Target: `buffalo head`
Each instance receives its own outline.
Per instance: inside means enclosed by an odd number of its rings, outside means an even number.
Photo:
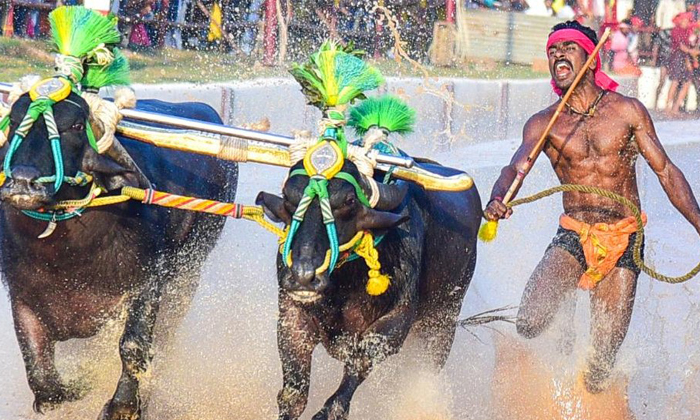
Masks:
[[[293,239],[291,247],[291,267],[283,262],[278,271],[279,288],[297,301],[308,303],[317,302],[332,285],[329,280],[329,270],[318,272],[319,267],[323,266],[330,244],[318,198],[314,199],[307,211]],[[362,203],[355,188],[350,182],[337,177],[330,180],[327,187],[339,244],[349,242],[358,232],[370,230],[387,230],[404,222],[409,218],[385,210],[392,210],[399,206],[405,197],[408,187],[404,184],[390,185],[378,184],[381,198],[373,209]],[[309,183],[309,176],[297,175],[288,178],[283,187],[283,197],[263,192],[258,195],[256,203],[262,206],[267,216],[278,222],[284,222],[288,227]],[[353,176],[366,196],[371,196],[371,189],[352,162],[346,160],[341,171]],[[291,172],[303,167],[300,162],[292,168]]]
[[[113,149],[101,156],[90,144],[86,128],[90,121],[90,109],[85,100],[76,93],[71,93],[67,98],[55,103],[52,107],[56,128],[60,137],[59,143],[64,176],[73,177],[82,172],[93,176],[97,185],[109,191],[126,185],[135,186],[143,186],[143,176],[121,146],[116,143]],[[9,165],[11,172],[0,190],[0,199],[21,210],[35,210],[50,206],[57,201],[82,198],[86,196],[89,190],[89,185],[71,185],[65,182],[57,187],[50,179],[57,174],[56,153],[52,148],[44,115],[40,114],[10,158]],[[24,94],[12,105],[7,143],[0,151],[3,161],[8,158],[8,151],[15,132],[27,113],[32,101],[29,94]],[[101,134],[94,128],[95,135],[98,139]]]

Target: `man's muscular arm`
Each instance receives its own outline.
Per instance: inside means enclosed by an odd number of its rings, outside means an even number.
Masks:
[[[692,225],[700,235],[700,208],[691,188],[684,175],[676,165],[670,159],[667,155],[657,136],[653,123],[645,107],[638,100],[632,99],[632,106],[634,107],[632,128],[636,141],[641,153],[657,176],[663,188],[671,202]]]
[[[517,175],[518,169],[523,167],[527,161],[527,157],[535,146],[541,135],[547,121],[547,117],[546,110],[532,116],[526,123],[523,130],[523,141],[518,149],[513,156],[509,165],[505,166],[502,170],[500,176],[494,185],[490,198],[484,213],[484,217],[488,220],[496,220],[509,217],[513,210],[508,209],[502,201]],[[516,196],[520,186],[518,186],[512,198]]]

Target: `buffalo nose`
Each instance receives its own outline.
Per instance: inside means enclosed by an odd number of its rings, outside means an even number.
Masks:
[[[306,287],[310,287],[315,277],[315,267],[309,262],[302,261],[293,263],[292,272],[294,281],[300,286]]]
[[[28,187],[33,186],[36,180],[39,178],[40,174],[38,170],[34,168],[25,166],[18,166],[13,168],[11,173],[12,181],[19,185],[22,185]]]

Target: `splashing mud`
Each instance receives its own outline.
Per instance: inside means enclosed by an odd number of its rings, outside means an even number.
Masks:
[[[438,374],[421,371],[417,360],[421,354],[411,344],[383,363],[356,392],[351,409],[350,420],[560,420],[697,420],[700,409],[696,396],[700,385],[700,312],[697,307],[700,287],[698,280],[681,285],[664,285],[641,276],[631,327],[618,359],[616,380],[604,395],[588,395],[576,381],[588,340],[584,337],[589,325],[584,312],[576,320],[576,330],[581,336],[571,357],[548,352],[549,336],[522,343],[510,326],[495,326],[501,333],[492,333],[486,326],[474,328],[471,333],[459,328],[446,367]],[[245,221],[229,221],[215,250],[208,259],[197,294],[180,327],[172,330],[170,352],[157,351],[147,390],[149,403],[143,420],[248,420],[273,419],[277,417],[276,396],[281,384],[281,370],[276,346],[277,290],[274,269],[276,238]],[[59,370],[68,378],[87,390],[82,400],[66,404],[43,416],[31,413],[33,398],[26,381],[21,355],[14,334],[8,300],[1,296],[0,311],[0,420],[95,420],[114,390],[121,371],[117,346],[121,323],[116,321],[94,339],[68,341],[57,346]],[[553,236],[560,205],[553,198],[519,210],[503,227],[495,243],[480,246],[477,270],[465,300],[461,317],[519,302],[526,280]],[[653,175],[646,168],[638,173],[645,207],[650,216],[647,256],[663,272],[681,271],[697,262],[698,239],[671,207]],[[446,164],[469,168],[484,196],[498,173],[499,167],[512,151],[490,147],[485,154],[478,146],[454,150],[436,158]],[[309,404],[302,420],[310,420],[338,386],[343,367],[320,348],[314,353]],[[280,169],[250,165],[242,167],[238,202],[251,203],[259,190],[277,192],[285,173]],[[700,182],[700,172],[689,170],[697,166],[697,145],[681,145],[668,148],[675,162],[684,169],[697,193]],[[552,185],[554,178],[549,169],[538,165],[529,177],[522,194],[532,193]],[[661,138],[690,138],[694,127],[675,123],[659,126]]]
[[[579,369],[557,369],[529,346],[510,337],[503,336],[496,340],[496,366],[492,382],[494,403],[497,407],[497,418],[501,420],[517,419],[522,420],[538,420],[542,419],[559,420],[635,420],[627,401],[627,378],[615,378],[606,391],[596,395],[588,393],[583,384]]]

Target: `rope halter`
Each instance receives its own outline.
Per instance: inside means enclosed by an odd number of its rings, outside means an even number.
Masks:
[[[341,171],[347,155],[347,143],[342,128],[344,117],[341,112],[334,110],[328,110],[323,120],[321,140],[307,150],[303,160],[304,169],[298,169],[291,172],[290,177],[302,175],[309,177],[309,181],[304,190],[303,196],[293,216],[289,231],[282,248],[283,260],[291,268],[291,249],[294,237],[307,211],[314,199],[318,198],[324,223],[330,244],[330,260],[326,266],[330,274],[335,267],[340,253],[337,232],[328,193],[328,183],[330,179],[335,178],[343,179],[351,183],[355,188],[357,196],[363,204],[369,206],[369,202],[363,190],[352,175]]]
[[[53,112],[53,105],[68,98],[71,92],[75,92],[74,85],[62,75],[37,82],[29,91],[29,96],[32,101],[23,119],[15,131],[3,164],[3,171],[6,178],[12,178],[12,161],[14,156],[33,126],[40,116],[43,116],[48,134],[55,168],[55,174],[51,176],[44,176],[35,180],[36,183],[53,183],[55,194],[60,189],[64,182],[74,186],[84,186],[90,181],[90,177],[79,171],[72,177],[65,175],[59,132],[55,120]],[[32,211],[22,211],[29,216],[41,220],[64,220],[80,213],[74,212],[59,216]],[[97,150],[94,137],[89,121],[86,121],[85,127],[90,146]],[[7,115],[0,122],[0,130],[5,130],[9,125],[11,116]]]

